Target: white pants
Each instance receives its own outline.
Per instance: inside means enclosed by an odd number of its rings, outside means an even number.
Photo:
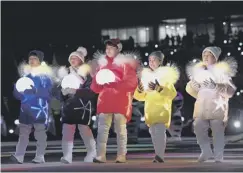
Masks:
[[[98,126],[97,145],[97,156],[102,158],[106,158],[106,150],[109,133],[113,117],[113,114],[100,114],[98,117]],[[117,143],[118,147],[117,156],[125,156],[127,152],[127,130],[126,126],[127,120],[125,116],[121,114],[114,114],[114,126],[117,137]]]
[[[74,136],[76,129],[76,125],[74,124],[65,124],[64,122],[62,132],[62,144],[63,158],[69,162],[71,163],[72,161],[72,154],[73,148]],[[96,153],[96,143],[94,139],[93,134],[89,126],[79,124],[78,127],[79,132],[82,139],[87,150],[87,156],[92,155],[95,157]],[[93,160],[93,158],[90,159]]]
[[[208,135],[208,129],[211,128],[212,132],[213,139],[214,153],[214,157],[216,161],[220,161],[223,160],[223,155],[225,143],[224,134],[225,128],[222,120],[205,120],[198,118],[197,117],[194,121],[194,131],[196,135],[197,141],[197,142],[200,146],[203,155],[204,154],[208,154],[212,153],[210,142],[210,139]]]
[[[150,126],[149,130],[152,140],[152,142],[154,146],[155,154],[159,156],[160,158],[164,159],[164,155],[166,146],[166,128],[164,124],[160,123],[156,124],[154,124]]]
[[[34,136],[37,141],[37,143],[36,148],[37,146],[35,160],[45,161],[44,160],[44,158],[45,150],[47,146],[47,141],[46,128],[44,124],[37,124],[31,125],[19,124],[19,139],[16,148],[15,156],[18,161],[23,162],[25,153],[29,142],[29,136],[33,126],[34,128]]]

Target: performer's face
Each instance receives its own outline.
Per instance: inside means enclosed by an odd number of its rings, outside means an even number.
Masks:
[[[153,70],[157,69],[160,65],[161,63],[158,58],[154,56],[150,56],[149,59],[149,67]]]
[[[77,56],[74,55],[70,57],[70,62],[71,66],[76,68],[80,66],[81,64],[82,66],[82,60]]]
[[[40,65],[40,62],[38,57],[34,56],[30,56],[29,59],[29,65],[32,67],[36,67]]]
[[[113,58],[117,56],[119,52],[119,50],[115,47],[110,45],[106,45],[106,54],[108,57],[112,57]]]
[[[208,51],[205,51],[203,54],[203,61],[207,67],[208,66],[216,63],[216,59],[212,53]]]

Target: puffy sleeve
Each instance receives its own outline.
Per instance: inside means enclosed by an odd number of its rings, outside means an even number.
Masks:
[[[197,95],[198,95],[199,88],[197,88],[193,87],[192,82],[193,81],[189,81],[186,86],[186,92],[190,95],[196,99],[197,99]]]
[[[236,90],[236,87],[233,83],[231,79],[229,79],[227,83],[223,84],[217,84],[216,87],[217,92],[223,96],[223,97],[227,98],[231,98],[234,94]]]
[[[87,79],[83,85],[83,87],[79,89],[77,89],[76,94],[78,97],[84,97],[90,99],[95,99],[97,96],[97,94],[93,91],[90,89],[92,83],[92,79],[91,76],[88,76]]]
[[[92,80],[90,88],[92,91],[98,94],[99,93],[102,91],[103,87],[102,85],[97,84],[96,79],[96,74]]]
[[[163,87],[162,85],[163,88],[164,89],[159,92],[161,96],[162,95],[163,97],[167,97],[167,98],[172,100],[176,97],[177,93],[176,88],[175,90],[174,84],[168,83],[166,83],[166,85],[165,83]]]
[[[38,97],[46,98],[47,99],[51,99],[52,95],[53,82],[52,81],[49,77],[45,77],[44,79],[40,79],[42,80],[42,84],[41,86],[37,88],[37,91],[35,95]]]
[[[16,86],[17,85],[14,85],[14,89],[13,94],[15,98],[19,100],[23,100],[25,98],[23,94],[17,91]]]
[[[136,89],[138,84],[137,75],[135,69],[134,69],[129,65],[125,64],[127,65],[124,65],[123,80],[120,82],[119,82],[117,86],[120,87],[118,88],[127,92],[134,92]]]
[[[135,91],[134,96],[133,96],[136,100],[141,101],[145,101],[146,94],[143,90],[143,92],[139,92],[138,87]]]

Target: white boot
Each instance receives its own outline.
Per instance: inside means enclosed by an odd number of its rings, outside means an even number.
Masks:
[[[11,156],[11,160],[15,162],[22,163],[24,162],[24,157],[26,150],[27,147],[29,142],[29,136],[31,132],[32,128],[32,125],[19,124],[19,137],[18,142],[16,146],[16,150],[15,154]]]
[[[78,125],[79,132],[82,138],[84,143],[87,150],[87,154],[85,158],[84,157],[84,162],[93,162],[93,160],[96,156],[96,143],[93,136],[92,132],[89,126],[83,125]]]
[[[63,163],[72,163],[72,154],[73,146],[73,142],[66,142],[64,141],[63,140],[62,145],[63,156],[60,161]]]
[[[105,163],[106,161],[106,150],[107,144],[109,133],[110,128],[112,120],[112,114],[100,114],[98,117],[98,127],[97,144],[97,156],[94,160],[95,163]]]
[[[126,126],[127,120],[124,115],[120,114],[115,114],[114,117],[114,126],[117,137],[117,143],[118,147],[116,163],[124,163],[126,162],[127,146],[127,130]]]
[[[31,161],[34,163],[45,163],[45,161],[44,156],[37,156]]]
[[[125,163],[126,161],[126,155],[118,155],[116,159],[116,163]]]
[[[198,162],[204,162],[210,159],[212,156],[213,155],[210,144],[203,144],[205,145],[200,145],[201,151],[202,151],[198,159]]]
[[[36,155],[34,159],[33,158],[32,162],[37,163],[45,163],[44,154],[45,154],[45,150],[47,146],[47,141],[46,128],[44,124],[34,124],[34,130],[35,128],[34,135],[35,139],[37,140],[37,144]]]
[[[72,163],[72,158],[73,144],[75,131],[76,129],[76,125],[66,124],[64,122],[62,132],[62,148],[63,156],[60,161],[60,162],[68,164],[68,163]]]

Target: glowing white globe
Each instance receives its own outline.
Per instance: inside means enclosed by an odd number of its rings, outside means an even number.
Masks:
[[[141,82],[143,85],[145,91],[149,90],[149,84],[150,82],[154,82],[155,80],[155,76],[154,76],[152,71],[151,70],[146,68],[147,69],[143,69],[141,76]]]
[[[34,84],[33,80],[27,77],[23,77],[19,79],[16,83],[16,88],[18,92],[23,92],[27,89],[31,89],[31,85],[34,86]]]
[[[216,80],[215,79],[211,72],[207,70],[203,70],[199,72],[197,72],[199,73],[195,75],[194,80],[199,83],[202,83],[207,80],[210,80],[211,77],[212,80]]]
[[[74,75],[72,74],[68,74],[70,75],[65,76],[62,81],[61,86],[61,87],[65,89],[66,88],[78,89],[80,86],[80,84],[82,84],[80,79]]]
[[[103,69],[99,71],[96,76],[96,80],[97,84],[102,85],[109,83],[115,82],[116,77],[115,75],[111,70],[107,69]]]

